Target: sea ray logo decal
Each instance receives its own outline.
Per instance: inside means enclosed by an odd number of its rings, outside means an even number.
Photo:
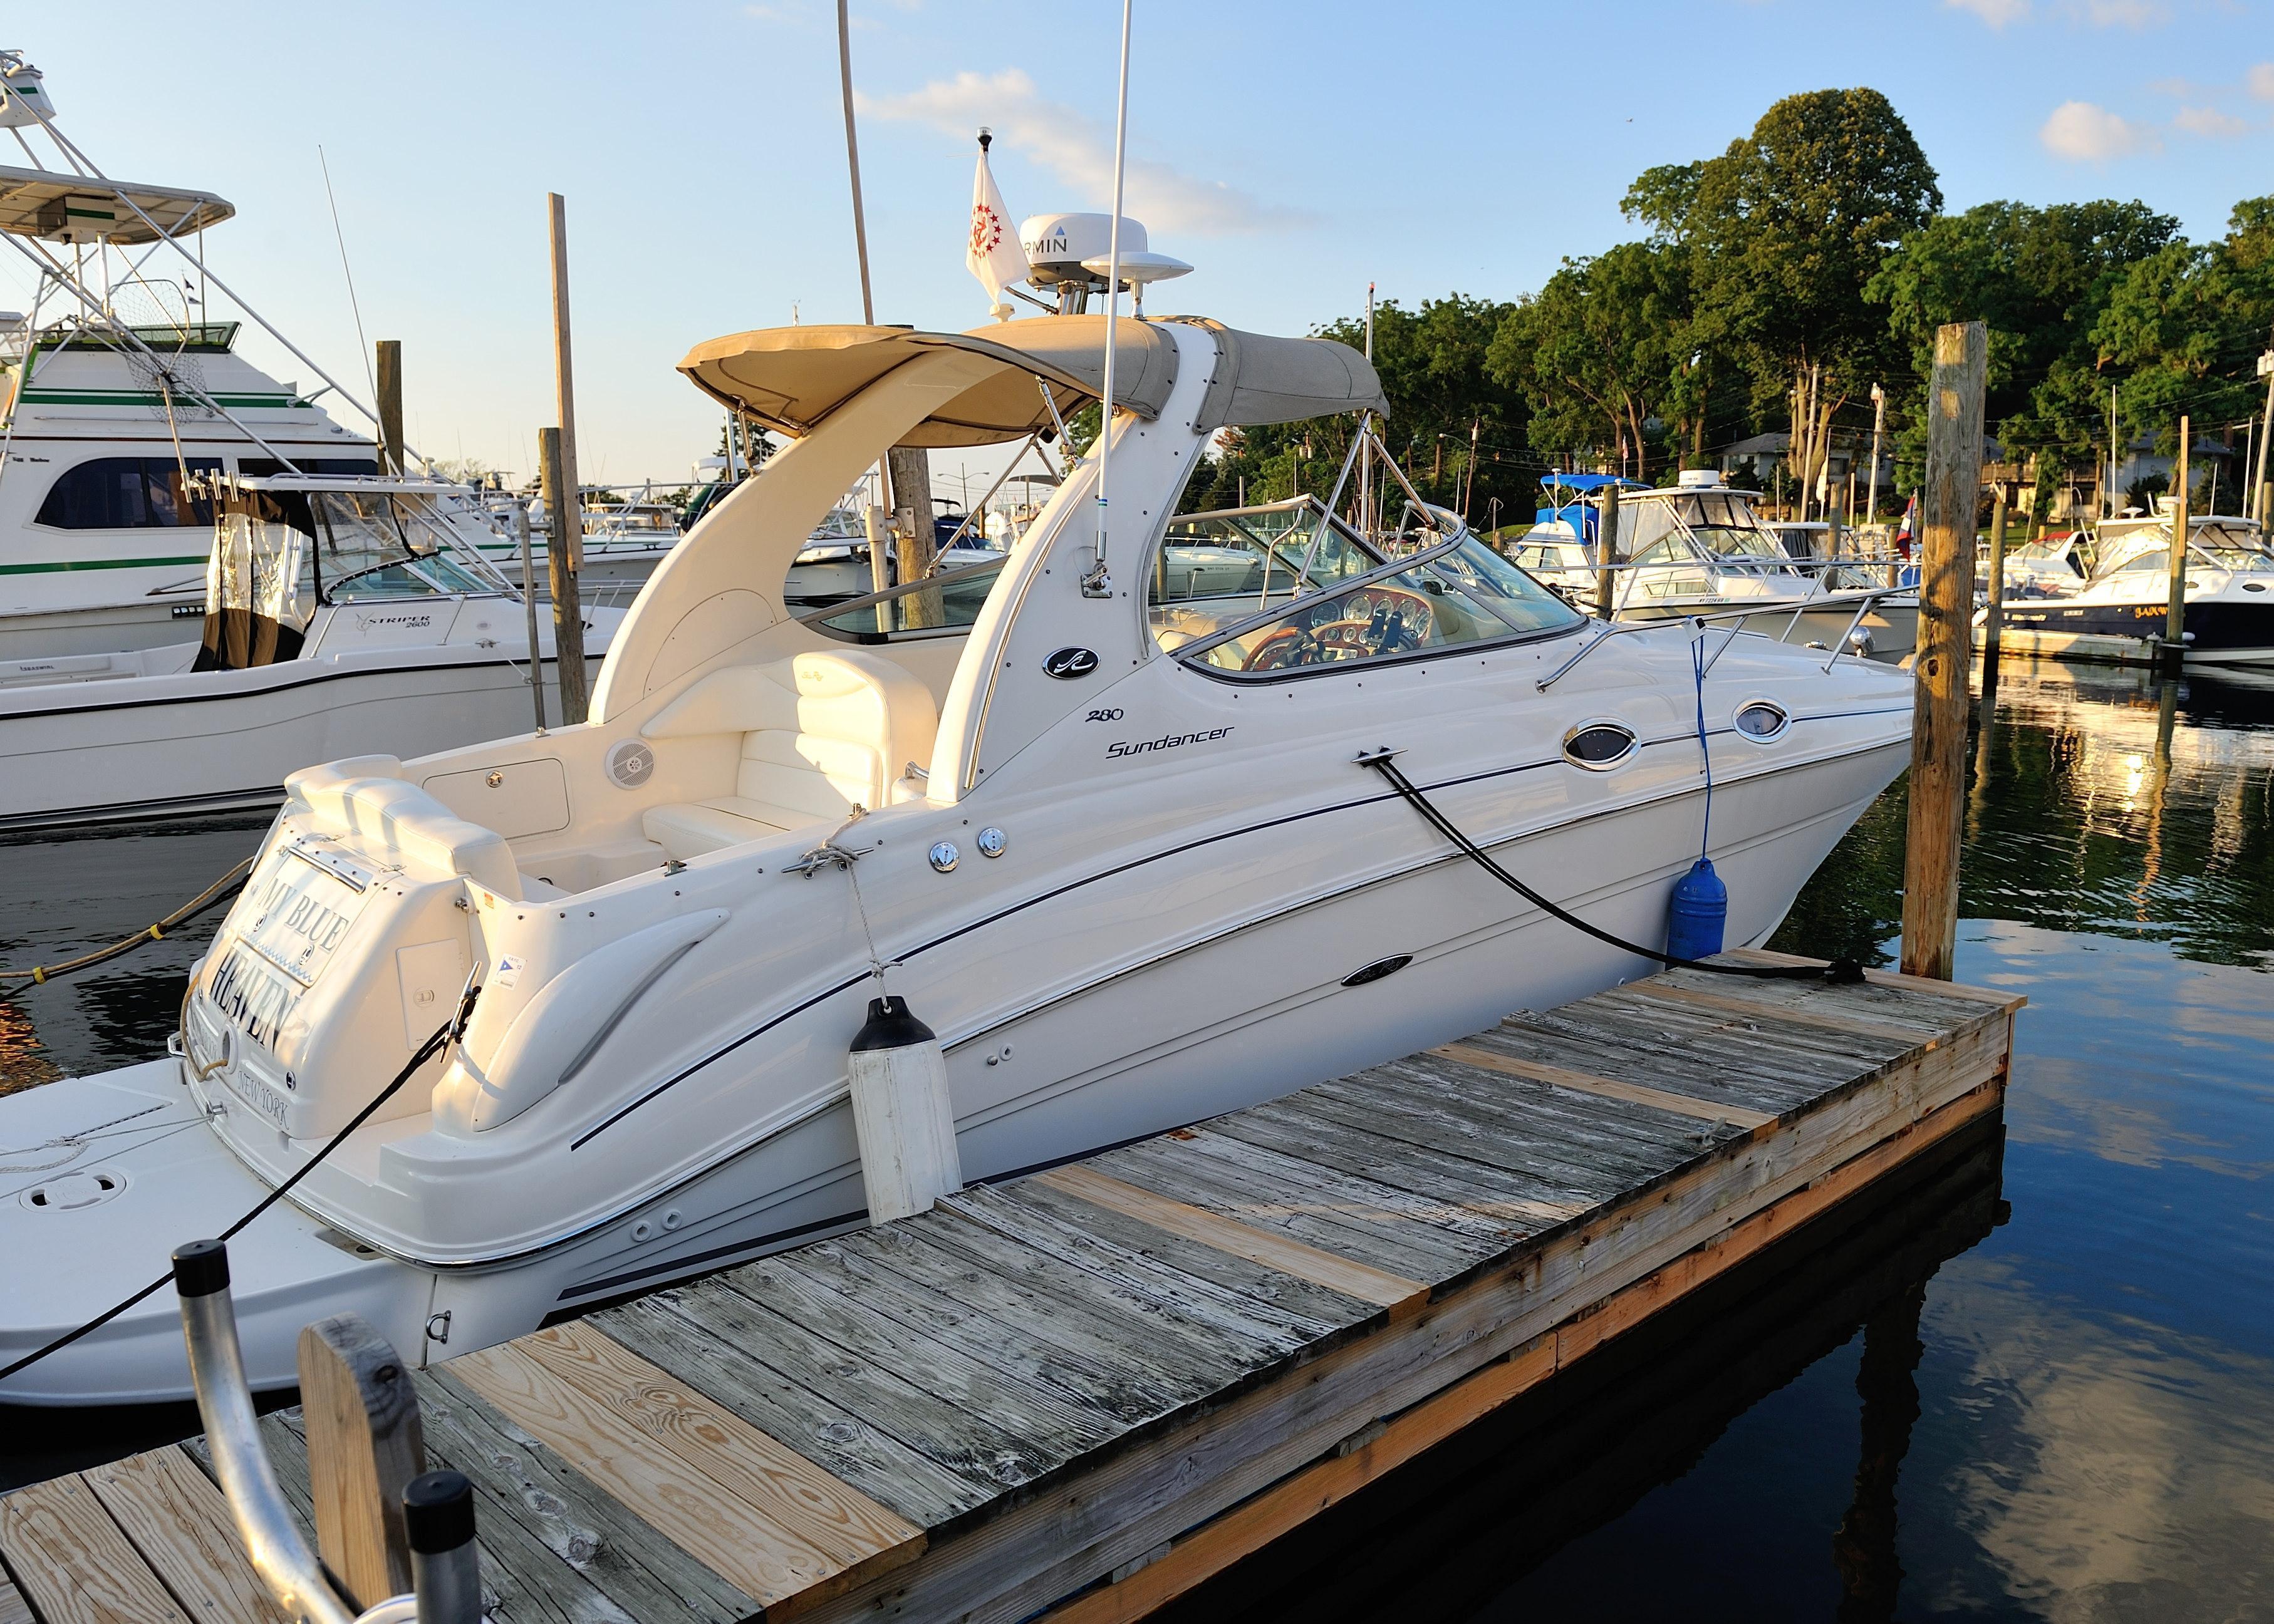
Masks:
[[[1068,646],[1054,650],[1043,660],[1043,669],[1046,675],[1058,680],[1073,680],[1087,676],[1096,670],[1099,663],[1097,655],[1087,648]]]

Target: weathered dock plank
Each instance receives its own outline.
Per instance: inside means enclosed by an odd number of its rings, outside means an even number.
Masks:
[[[1671,973],[1135,1145],[949,1198],[917,1218],[804,1245],[420,1372],[429,1457],[475,1479],[484,1575],[497,1620],[953,1618],[1095,1624],[1140,1618],[1602,1345],[2001,1104],[2016,998],[1883,974],[1844,988]],[[192,1448],[147,1455],[0,1499],[0,1545],[26,1620],[270,1618]],[[290,1411],[261,1424],[289,1499],[306,1519],[305,1443]]]

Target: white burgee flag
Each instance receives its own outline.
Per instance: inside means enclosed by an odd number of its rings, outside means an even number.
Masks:
[[[1004,290],[1008,284],[1027,281],[1031,269],[990,168],[988,152],[992,134],[983,130],[979,133],[980,150],[975,178],[974,198],[967,249],[967,267],[987,291],[991,302],[991,312],[999,320],[1008,320],[1013,312]]]

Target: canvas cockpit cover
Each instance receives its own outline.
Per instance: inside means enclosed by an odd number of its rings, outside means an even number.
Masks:
[[[1062,417],[1099,398],[1103,391],[1104,316],[1043,316],[956,334],[856,325],[773,328],[729,335],[695,347],[679,368],[698,388],[767,429],[797,439],[815,430],[837,409],[913,359],[943,348],[997,359],[1000,367],[933,412],[903,438],[903,444],[934,447],[1003,442],[1051,425],[1050,408],[1035,380],[1048,380]],[[1329,340],[1279,338],[1239,333],[1210,321],[1193,321],[1216,337],[1217,353],[1197,429],[1283,422],[1368,409],[1381,414],[1385,406],[1378,377],[1357,351]],[[1116,323],[1116,404],[1148,419],[1157,417],[1178,378],[1178,347],[1163,322],[1123,319]]]

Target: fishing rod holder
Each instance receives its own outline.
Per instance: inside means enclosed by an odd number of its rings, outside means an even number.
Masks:
[[[257,1413],[245,1370],[230,1289],[226,1245],[220,1240],[200,1240],[177,1247],[171,1257],[193,1387],[212,1463],[247,1557],[264,1585],[287,1615],[302,1624],[480,1624],[482,1613],[471,1485],[456,1471],[425,1472],[410,1482],[402,1497],[413,1589],[359,1610],[342,1596],[322,1560],[308,1545],[281,1492],[260,1437]],[[311,1447],[311,1474],[325,1470]]]

